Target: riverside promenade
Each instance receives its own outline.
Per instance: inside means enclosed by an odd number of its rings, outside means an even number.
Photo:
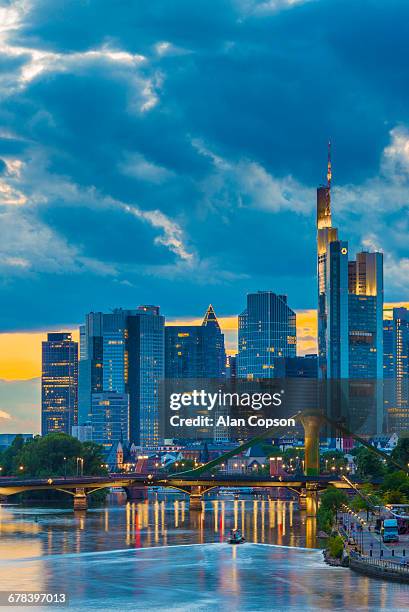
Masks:
[[[379,558],[394,560],[409,559],[409,534],[404,534],[399,536],[399,542],[385,544],[382,540],[381,535],[375,532],[375,518],[371,516],[369,521],[366,520],[366,512],[355,513],[351,512],[343,512],[338,515],[338,527],[342,535],[348,539],[353,539],[355,544],[351,546],[364,555]]]
[[[385,544],[379,534],[375,532],[375,519],[366,520],[366,513],[356,513],[349,509],[338,516],[338,529],[346,543],[345,548],[349,556],[349,567],[353,570],[378,578],[409,583],[409,534],[400,535],[399,542]]]

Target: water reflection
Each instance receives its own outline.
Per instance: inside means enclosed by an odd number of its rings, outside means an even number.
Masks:
[[[317,546],[316,521],[299,512],[295,502],[270,499],[254,499],[250,496],[240,499],[221,495],[205,501],[201,511],[190,512],[186,500],[179,494],[157,493],[144,502],[128,503],[116,496],[111,499],[111,505],[75,514],[70,509],[32,508],[0,506],[0,590],[65,590],[70,594],[73,610],[95,606],[104,609],[188,609],[225,610],[310,609],[403,610],[409,594],[409,586],[381,582],[360,576],[346,569],[328,567],[323,563],[321,552],[313,549]],[[237,547],[225,544],[230,528],[239,527],[245,535],[247,543]],[[294,548],[271,547],[267,544],[289,546]]]
[[[17,506],[0,506],[0,536],[12,535],[25,541],[25,535],[38,535],[44,549],[48,554],[102,550],[113,548],[133,547],[137,548],[168,544],[224,542],[231,528],[240,528],[247,542],[309,547],[314,549],[317,545],[315,519],[305,519],[305,515],[294,511],[294,501],[244,498],[237,499],[214,496],[203,503],[201,511],[189,511],[187,501],[180,494],[156,493],[145,501],[118,503],[118,496],[112,498],[116,503],[106,507],[77,512],[50,508],[25,508]]]

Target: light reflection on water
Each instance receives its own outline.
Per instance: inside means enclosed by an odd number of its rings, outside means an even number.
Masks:
[[[347,569],[327,567],[323,562],[321,552],[315,549],[317,545],[315,520],[306,518],[291,501],[246,498],[231,499],[220,496],[206,501],[201,512],[191,512],[185,499],[177,494],[159,494],[139,503],[118,503],[117,495],[108,506],[74,514],[71,509],[33,508],[14,506],[0,506],[0,590],[60,590],[69,592],[72,609],[87,609],[96,608],[208,610],[320,609],[359,610],[407,609],[409,586],[382,582],[357,575]],[[229,529],[239,526],[246,538],[246,544],[236,547],[225,544]]]

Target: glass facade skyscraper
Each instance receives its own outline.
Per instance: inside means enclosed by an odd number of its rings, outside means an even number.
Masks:
[[[128,317],[126,312],[118,309],[104,318],[102,346],[103,364],[102,374],[103,388],[104,391],[115,391],[119,393],[124,393],[128,382],[128,364],[127,341],[128,336],[127,323]]]
[[[382,379],[383,375],[383,255],[379,253],[359,252],[355,261],[348,262],[348,282],[349,294],[348,298],[349,316],[349,378],[357,378]]]
[[[369,379],[373,381],[371,392],[367,392],[375,418],[377,431],[381,432],[383,421],[382,391],[380,382],[383,375],[383,334],[382,330],[383,308],[383,257],[381,253],[362,252],[357,254],[356,260],[348,262],[348,243],[338,239],[338,230],[332,226],[331,209],[331,187],[332,171],[330,157],[328,161],[327,185],[317,188],[317,266],[318,288],[318,370],[320,379]],[[353,407],[355,397],[360,398],[365,395],[364,387],[349,383],[348,403]],[[330,403],[334,404],[334,397],[330,397]]]
[[[92,438],[93,442],[102,445],[106,454],[109,454],[113,446],[119,441],[129,440],[129,395],[125,393],[110,392],[105,392],[92,394],[92,412],[91,416],[92,434]]]
[[[77,417],[78,403],[77,399],[78,377],[78,343],[72,340],[72,333],[48,333],[47,340],[42,343],[42,379],[41,383],[42,393],[42,435],[60,432],[71,434],[71,427],[77,424]]]
[[[384,376],[384,402],[388,431],[399,433],[408,430],[409,414],[409,310],[402,307],[393,309],[393,319],[383,321],[384,351],[383,360]]]
[[[338,229],[332,226],[331,205],[331,180],[332,176],[331,163],[329,158],[327,176],[328,182],[326,186],[320,186],[317,190],[317,266],[318,288],[318,370],[320,379],[348,377],[348,248],[348,243],[338,240]]]
[[[161,442],[159,431],[159,386],[164,377],[165,360],[164,351],[164,330],[165,318],[160,315],[159,306],[141,306],[135,311],[130,311],[127,319],[128,373],[128,380],[127,387],[130,398],[130,434],[132,442],[148,447],[157,447]]]
[[[287,305],[287,296],[279,295],[269,291],[258,291],[260,292],[247,294],[247,308],[239,315],[238,326],[238,332],[239,350],[237,358],[237,374],[238,378],[254,379],[273,378],[283,375],[283,364],[282,357],[296,357],[296,313]]]
[[[226,359],[224,337],[211,304],[205,314],[202,325],[190,326],[176,326],[168,325],[165,329],[165,378],[223,378],[225,374]]]
[[[129,440],[140,445],[154,447],[159,444],[159,385],[164,376],[164,317],[160,315],[158,306],[141,306],[132,310],[116,309],[109,313],[91,313],[87,315],[85,324],[80,331],[81,342],[79,372],[80,422],[92,421],[92,409],[93,393],[112,392],[129,395]]]
[[[91,415],[91,409],[92,393],[98,393],[103,391],[103,330],[104,314],[100,312],[96,313],[92,312],[86,315],[85,324],[80,326],[80,349],[78,395],[78,422],[81,426],[90,421]]]

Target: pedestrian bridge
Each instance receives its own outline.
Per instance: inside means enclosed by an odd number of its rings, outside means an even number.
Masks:
[[[149,487],[162,487],[176,489],[189,495],[191,509],[201,509],[204,494],[211,490],[219,487],[228,488],[248,487],[257,488],[286,487],[299,495],[300,506],[305,508],[310,516],[316,516],[319,491],[330,486],[345,489],[357,489],[362,482],[332,475],[321,475],[319,457],[319,430],[325,422],[343,434],[352,437],[360,443],[392,463],[400,469],[405,469],[394,460],[369,444],[366,440],[357,436],[341,425],[330,420],[321,411],[303,411],[293,416],[302,423],[304,430],[305,450],[304,473],[292,475],[288,474],[277,476],[251,475],[243,474],[231,475],[213,471],[230,458],[236,456],[263,439],[274,436],[276,428],[267,429],[263,434],[248,441],[201,466],[190,470],[173,474],[111,474],[104,476],[51,477],[47,479],[0,478],[0,496],[8,496],[28,491],[53,490],[64,492],[74,497],[74,509],[83,510],[87,508],[87,496],[98,490],[109,488],[123,488],[126,492],[129,500],[142,499]]]
[[[45,479],[25,478],[1,478],[0,483],[0,494],[3,498],[20,493],[32,491],[48,490],[61,491],[74,497],[74,509],[87,509],[87,496],[98,490],[109,488],[121,488],[125,490],[129,500],[142,499],[148,488],[157,487],[176,489],[189,495],[191,509],[200,509],[203,497],[208,492],[216,488],[235,488],[246,487],[262,489],[276,487],[285,487],[298,494],[300,499],[316,498],[319,491],[329,486],[344,489],[350,489],[351,485],[345,480],[332,476],[306,476],[302,474],[298,475],[278,476],[273,477],[265,476],[219,474],[215,475],[203,474],[196,475],[182,474],[167,475],[116,474],[104,476],[87,476],[61,477]]]

